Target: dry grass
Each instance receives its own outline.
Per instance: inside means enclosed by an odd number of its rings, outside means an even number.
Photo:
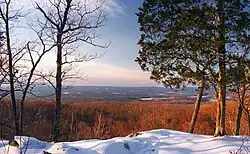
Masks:
[[[130,103],[85,103],[62,104],[61,125],[61,136],[60,140],[68,141],[95,138],[104,139],[119,136],[125,136],[133,132],[146,130],[163,128],[184,131],[188,131],[190,121],[193,109],[193,105],[181,104],[153,103],[134,102]],[[41,102],[37,101],[35,102],[27,102],[25,105],[25,119],[26,123],[25,128],[25,135],[34,136],[40,139],[49,140],[50,132],[53,119],[54,105],[52,102]],[[202,104],[195,130],[195,133],[202,134],[213,134],[215,123],[215,116],[216,108],[215,103]],[[237,104],[231,101],[227,106],[227,115],[226,130],[229,135],[233,135],[235,131],[235,123],[237,111]],[[0,105],[0,114],[1,120],[6,120],[11,121],[10,114],[10,104],[6,102],[2,102]],[[13,134],[12,130],[2,125],[1,130],[2,138],[10,138]],[[241,134],[246,135],[248,131],[245,117],[243,116],[241,131]]]

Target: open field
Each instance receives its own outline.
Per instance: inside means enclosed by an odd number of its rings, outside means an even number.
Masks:
[[[64,141],[68,141],[94,138],[105,139],[120,136],[125,136],[133,132],[155,129],[170,129],[182,131],[187,131],[188,129],[193,109],[193,105],[189,104],[146,103],[140,102],[118,103],[102,103],[96,102],[86,103],[80,102],[82,103],[66,103],[62,105],[61,122],[61,136],[60,140]],[[25,105],[25,135],[29,136],[33,136],[43,140],[49,140],[50,135],[50,131],[52,127],[53,113],[55,105],[51,102],[36,101],[36,102],[29,101]],[[203,103],[197,120],[197,124],[195,129],[195,133],[202,134],[213,134],[215,123],[216,108],[215,103]],[[0,102],[0,113],[1,121],[5,123],[1,125],[1,138],[10,139],[13,134],[12,130],[7,127],[11,127],[11,122],[10,103],[6,102]],[[227,106],[226,123],[226,130],[229,135],[234,135],[235,129],[235,123],[237,111],[237,103],[229,102]],[[243,118],[241,128],[241,135],[249,135],[248,133],[247,122],[245,116]]]

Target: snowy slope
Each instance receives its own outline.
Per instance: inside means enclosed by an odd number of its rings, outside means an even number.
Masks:
[[[7,145],[8,141],[2,141],[0,144],[0,154],[19,154],[21,148],[24,152],[26,148],[26,154],[43,154],[44,151],[54,154],[186,154],[193,153],[208,154],[229,153],[230,150],[236,152],[241,146],[243,138],[239,136],[237,137],[230,136],[218,137],[216,138],[212,136],[198,135],[175,131],[169,130],[165,130],[161,129],[157,130],[146,131],[135,137],[119,137],[111,139],[105,140],[87,140],[72,142],[50,143],[40,141],[34,138],[28,137],[16,137],[15,139],[20,144],[20,148],[9,146]],[[250,143],[245,142],[243,146],[243,153],[248,147],[250,150]]]

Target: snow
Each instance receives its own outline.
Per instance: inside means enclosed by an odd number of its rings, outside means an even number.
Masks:
[[[216,137],[204,135],[191,134],[183,132],[176,131],[163,129],[158,129],[160,130],[155,130],[140,132],[138,136],[132,137],[118,137],[110,139],[104,140],[86,140],[71,142],[50,143],[41,141],[35,138],[22,136],[23,137],[15,137],[15,139],[18,143],[19,147],[8,146],[8,141],[4,141],[0,142],[0,154],[20,154],[20,151],[27,154],[43,154],[45,151],[54,154],[189,154],[193,153],[198,154],[198,153],[202,154],[204,153],[209,154],[228,153],[231,151],[237,151],[241,147],[244,137],[238,136],[230,136]],[[246,141],[243,145],[245,149],[250,148],[250,144]],[[244,150],[241,152],[244,153]]]
[[[155,101],[166,100],[170,99],[168,97],[154,98],[149,97],[147,98],[141,98],[138,100],[145,101],[153,101],[154,100]]]
[[[140,98],[141,101],[150,101],[154,99],[150,97],[148,98]]]

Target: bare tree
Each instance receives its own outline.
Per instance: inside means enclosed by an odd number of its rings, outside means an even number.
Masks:
[[[2,100],[5,96],[9,94],[9,92],[5,87],[4,89],[5,82],[6,84],[6,80],[7,74],[5,72],[6,68],[8,64],[7,63],[7,57],[5,56],[3,47],[4,43],[4,39],[3,34],[5,33],[1,32],[0,35],[0,100]]]
[[[0,10],[0,16],[5,29],[5,36],[6,42],[5,44],[7,49],[1,52],[1,57],[9,58],[4,62],[9,65],[5,67],[1,67],[1,75],[5,77],[6,83],[10,84],[7,89],[2,90],[6,93],[3,93],[2,97],[11,96],[12,108],[14,122],[15,128],[15,135],[22,135],[24,126],[24,105],[27,95],[34,87],[39,79],[38,77],[35,77],[35,72],[38,65],[42,59],[45,54],[51,50],[55,46],[46,46],[44,41],[45,37],[44,33],[45,28],[41,27],[37,30],[30,26],[29,28],[33,29],[38,39],[33,41],[28,41],[18,46],[11,42],[12,38],[10,32],[16,28],[15,25],[16,22],[19,22],[19,19],[25,17],[25,15],[20,8],[16,10],[15,9],[12,4],[13,4],[12,0],[5,0],[2,4]],[[18,115],[17,103],[19,98],[20,98],[20,114]],[[21,96],[19,97],[15,95],[17,91],[21,93]]]
[[[56,100],[56,104],[55,117],[51,136],[52,140],[56,141],[60,134],[60,116],[61,108],[62,86],[62,79],[65,75],[67,71],[63,71],[66,66],[64,65],[70,65],[74,63],[86,61],[96,58],[96,55],[88,54],[81,56],[79,55],[77,56],[72,53],[75,53],[81,43],[86,43],[90,45],[102,48],[107,48],[109,44],[107,45],[100,45],[92,41],[96,38],[101,35],[96,32],[96,30],[104,25],[107,16],[103,6],[105,1],[98,1],[94,2],[86,0],[45,0],[43,4],[36,2],[36,7],[38,11],[43,15],[43,19],[38,21],[41,23],[39,25],[45,26],[46,33],[49,38],[48,42],[52,44],[56,44],[56,50],[57,54],[56,61],[56,73],[55,77],[56,81],[55,88]]]
[[[21,89],[22,95],[20,103],[20,120],[21,134],[23,133],[24,123],[24,115],[23,117],[24,109],[24,103],[26,99],[27,94],[32,91],[33,86],[36,86],[36,81],[39,81],[39,77],[34,77],[36,76],[35,72],[38,65],[41,61],[45,54],[51,50],[54,46],[47,47],[44,43],[43,40],[44,33],[44,29],[40,29],[39,31],[35,31],[39,40],[39,42],[28,42],[26,47],[26,51],[29,57],[29,61],[31,64],[31,65],[28,69],[27,73],[24,73],[22,76],[22,82],[18,82],[24,85],[19,86],[21,87]],[[41,44],[41,48],[36,49],[37,45],[40,46]]]
[[[15,127],[15,131],[16,135],[19,135],[20,133],[20,128],[18,122],[17,105],[15,91],[15,85],[14,81],[15,71],[13,68],[14,68],[13,60],[18,53],[14,54],[12,50],[13,49],[11,46],[11,38],[10,33],[12,26],[11,28],[11,23],[16,21],[23,16],[20,12],[20,10],[13,10],[11,9],[11,5],[12,1],[10,0],[6,0],[1,2],[0,12],[0,16],[2,21],[2,24],[4,28],[6,43],[6,52],[8,60],[8,72],[7,70],[4,72],[8,74],[10,91],[12,106],[12,111]]]

